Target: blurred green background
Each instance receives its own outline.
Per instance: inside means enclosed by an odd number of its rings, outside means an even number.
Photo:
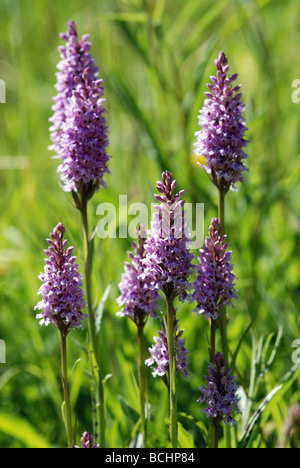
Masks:
[[[230,347],[232,354],[248,325],[255,320],[240,349],[236,366],[244,411],[234,435],[239,438],[248,419],[272,389],[284,382],[262,415],[251,438],[252,447],[273,447],[282,441],[290,406],[299,402],[299,375],[292,361],[292,342],[300,337],[299,299],[300,287],[299,249],[300,235],[300,166],[299,143],[300,105],[292,101],[292,82],[299,78],[300,17],[298,1],[262,0],[86,0],[58,1],[0,0],[0,78],[6,82],[6,104],[0,104],[0,337],[6,344],[6,363],[0,367],[0,447],[32,447],[65,446],[65,433],[61,418],[62,393],[58,367],[59,357],[59,339],[55,327],[40,328],[34,312],[40,282],[37,277],[43,266],[45,239],[60,220],[66,225],[68,239],[75,249],[81,266],[81,234],[79,218],[69,196],[58,187],[57,162],[51,158],[48,120],[52,113],[56,66],[59,59],[57,48],[61,43],[57,33],[66,31],[66,22],[75,19],[79,35],[88,32],[103,81],[110,132],[110,174],[106,179],[108,188],[98,192],[92,201],[90,214],[93,226],[97,224],[96,208],[100,202],[113,202],[118,210],[119,194],[128,194],[128,204],[136,202],[153,203],[155,184],[163,170],[171,170],[188,202],[205,203],[205,235],[211,218],[217,214],[217,193],[204,172],[195,163],[193,156],[194,133],[198,130],[197,117],[210,75],[215,73],[214,60],[223,49],[229,58],[231,73],[238,73],[246,109],[249,172],[238,192],[227,195],[227,230],[231,244],[239,297],[230,313],[229,330]],[[93,269],[94,288],[98,302],[109,283],[111,288],[104,308],[101,331],[101,349],[105,374],[113,374],[106,384],[108,423],[108,444],[112,447],[125,447],[136,442],[138,404],[136,385],[136,364],[135,327],[126,319],[116,318],[118,286],[131,239],[96,239]],[[208,365],[207,340],[207,323],[186,305],[178,307],[178,315],[190,354],[190,379],[179,378],[180,446],[204,445],[206,420],[200,412],[198,388]],[[71,377],[72,401],[76,414],[78,435],[84,430],[92,431],[84,331],[69,335],[69,367],[79,358]],[[151,407],[150,438],[152,446],[163,447],[169,442],[166,420],[168,416],[167,393],[162,381],[153,378],[147,369],[147,380]],[[150,346],[157,327],[156,321],[149,321],[146,328],[146,347]],[[300,446],[300,436],[295,430],[289,446]],[[121,224],[126,218],[126,212],[120,211]]]

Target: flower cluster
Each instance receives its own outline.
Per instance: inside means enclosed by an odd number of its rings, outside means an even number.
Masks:
[[[63,240],[65,229],[63,225],[59,223],[50,235],[50,239],[46,239],[50,247],[45,252],[48,258],[45,261],[44,273],[39,274],[39,278],[43,283],[38,292],[42,296],[42,300],[34,308],[43,311],[36,316],[40,320],[40,323],[47,325],[53,322],[65,336],[72,328],[77,328],[81,327],[81,322],[85,315],[81,312],[85,307],[85,303],[83,299],[82,282],[82,276],[79,274],[75,256],[72,256],[73,247],[66,248],[68,240]]]
[[[96,448],[100,448],[100,445],[98,444],[94,444],[94,438],[89,432],[85,431],[82,435],[81,439],[80,440],[81,444],[81,448],[87,449]],[[79,446],[75,446],[75,448],[80,448]]]
[[[236,79],[238,75],[228,76],[229,69],[227,56],[221,51],[218,58],[215,62],[217,72],[216,76],[211,77],[212,84],[207,85],[209,92],[206,92],[207,99],[205,101],[199,116],[199,125],[203,128],[195,134],[197,138],[195,154],[201,157],[206,162],[200,164],[210,176],[213,183],[225,194],[229,189],[236,190],[235,183],[244,180],[242,173],[247,170],[243,162],[247,156],[243,150],[247,143],[244,137],[245,131],[247,130],[242,113],[245,109],[240,99],[242,95],[239,93],[240,85],[234,86],[232,84]]]
[[[109,158],[106,152],[109,141],[107,136],[108,130],[103,104],[105,100],[102,96],[104,90],[101,86],[102,80],[97,80],[98,70],[94,58],[88,52],[91,45],[87,40],[89,35],[84,35],[79,42],[74,22],[68,22],[68,33],[60,35],[66,42],[66,46],[59,49],[62,59],[58,66],[57,81],[56,87],[58,91],[53,108],[54,114],[51,120],[54,125],[50,128],[53,144],[52,149],[56,150],[57,156],[63,161],[57,170],[61,175],[61,187],[68,192],[89,193],[89,197],[102,186],[107,187],[102,177],[109,172],[107,165]]]
[[[147,278],[151,287],[155,289],[160,289],[164,292],[166,296],[177,295],[182,302],[187,298],[187,291],[190,289],[189,278],[192,272],[192,264],[193,254],[189,251],[188,246],[189,240],[185,223],[183,207],[185,202],[181,199],[183,191],[175,194],[176,182],[172,177],[171,172],[165,171],[162,175],[162,182],[157,182],[157,189],[159,193],[154,196],[161,203],[155,206],[156,212],[152,221],[148,239],[145,244],[146,256],[144,261],[145,269],[143,276]]]
[[[146,365],[150,366],[153,370],[152,374],[155,378],[157,375],[162,377],[169,372],[169,354],[167,336],[165,326],[163,321],[161,321],[161,330],[157,331],[159,336],[154,337],[155,344],[149,349],[151,357],[145,361]],[[188,377],[188,372],[187,368],[188,364],[187,358],[188,352],[185,347],[185,341],[182,337],[184,330],[178,331],[178,321],[175,316],[175,309],[174,311],[174,344],[176,367],[176,372],[181,373],[184,377]],[[153,367],[154,363],[157,367]]]
[[[61,175],[62,188],[66,191],[81,191],[82,187],[87,187],[91,184],[94,191],[99,189],[100,186],[107,187],[102,177],[109,172],[107,165],[109,158],[106,152],[106,147],[110,144],[107,135],[107,127],[106,120],[104,115],[106,111],[103,106],[102,89],[100,86],[100,80],[90,83],[88,77],[89,71],[87,68],[83,73],[81,79],[77,79],[77,87],[69,101],[69,105],[66,109],[66,118],[62,125],[62,134],[60,140],[61,147],[60,151],[60,155],[62,162],[58,169]]]
[[[203,395],[197,400],[202,403],[207,403],[207,408],[201,410],[208,418],[212,418],[213,422],[217,425],[222,421],[228,425],[236,423],[233,417],[233,412],[241,413],[238,407],[238,402],[239,400],[236,395],[237,387],[236,383],[234,382],[236,377],[231,375],[231,370],[226,370],[227,364],[227,360],[225,362],[221,353],[217,353],[214,358],[214,362],[209,364],[209,376],[205,376],[207,387],[203,385],[199,388]]]
[[[231,256],[231,252],[226,250],[229,244],[225,242],[226,236],[220,236],[220,224],[217,218],[213,218],[209,230],[209,236],[206,238],[204,247],[200,251],[199,262],[196,268],[197,276],[192,284],[193,292],[190,297],[190,301],[196,301],[197,304],[194,311],[200,315],[204,315],[206,319],[210,318],[214,320],[218,319],[219,313],[224,306],[231,304],[231,300],[237,297],[234,287],[234,283],[235,277],[232,271],[232,265],[230,264]]]
[[[150,288],[146,278],[142,278],[144,267],[143,263],[146,253],[144,246],[146,238],[146,234],[143,226],[140,226],[138,233],[138,243],[132,242],[135,253],[127,252],[131,262],[125,262],[125,268],[119,287],[121,294],[117,301],[118,305],[123,308],[117,315],[121,317],[128,316],[137,324],[144,321],[146,317],[150,315],[156,319],[156,312],[158,296],[158,292]]]
[[[67,44],[64,46],[59,46],[58,49],[61,59],[57,66],[58,71],[56,74],[57,82],[55,86],[57,94],[53,99],[55,103],[52,107],[54,114],[49,120],[54,124],[50,127],[51,137],[54,145],[49,148],[59,153],[60,147],[60,138],[62,134],[61,127],[66,118],[65,112],[68,105],[68,102],[77,86],[75,78],[80,78],[85,70],[89,69],[88,76],[90,82],[96,80],[98,73],[98,68],[93,57],[89,52],[91,45],[88,34],[83,35],[79,41],[74,21],[69,21],[67,25],[67,33],[60,33],[60,38]]]

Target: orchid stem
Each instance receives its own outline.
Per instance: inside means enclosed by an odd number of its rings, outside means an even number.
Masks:
[[[66,338],[66,334],[60,332],[61,340],[61,367],[62,379],[64,394],[65,421],[65,425],[67,434],[68,443],[68,447],[72,449],[73,443],[72,415],[70,400],[70,391],[68,378],[67,363],[67,353]]]
[[[105,436],[105,427],[106,423],[105,419],[104,396],[103,384],[102,379],[100,361],[99,344],[96,331],[95,318],[92,301],[91,270],[91,242],[89,236],[88,218],[87,209],[87,201],[82,199],[81,212],[83,231],[83,241],[84,263],[84,269],[86,293],[88,310],[88,315],[89,333],[92,349],[97,366],[98,378],[98,411],[97,413],[98,417],[99,439],[100,447],[104,449],[106,445]]]
[[[145,375],[144,352],[144,322],[140,321],[138,324],[138,364],[139,386],[140,412],[141,422],[141,426],[143,441],[143,448],[147,448],[147,433],[145,409]]]
[[[221,343],[223,357],[228,363],[228,349],[227,328],[226,307],[223,307],[220,313],[219,325],[220,329]],[[224,236],[226,231],[225,228],[225,193],[219,188],[219,210],[220,234],[222,236]],[[224,430],[225,434],[226,448],[231,448],[231,434],[229,425],[228,427],[226,424]]]
[[[167,337],[169,356],[169,368],[170,408],[170,431],[171,447],[176,449],[178,445],[177,440],[177,406],[176,383],[176,359],[174,345],[174,312],[173,303],[171,299],[167,297]]]
[[[220,317],[219,321],[220,331],[221,338],[222,352],[224,359],[228,361],[228,347],[227,334],[226,311],[226,307],[223,307],[220,313]],[[219,189],[219,213],[220,231],[220,235],[223,236],[225,235],[225,194]]]

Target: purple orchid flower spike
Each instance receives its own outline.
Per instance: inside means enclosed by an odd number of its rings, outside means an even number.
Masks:
[[[175,193],[176,184],[176,180],[173,180],[170,172],[166,171],[162,174],[162,181],[157,182],[157,189],[159,193],[154,196],[161,203],[155,206],[156,212],[152,221],[148,239],[145,244],[146,256],[144,261],[145,269],[143,276],[147,278],[152,289],[160,289],[164,292],[166,296],[178,296],[182,302],[186,299],[188,290],[190,289],[189,278],[193,270],[192,262],[193,256],[188,247],[190,241],[185,224],[183,207],[185,202],[181,199],[183,191]]]
[[[158,331],[158,336],[154,337],[155,344],[149,349],[151,357],[145,361],[146,365],[152,368],[152,373],[153,377],[159,376],[164,377],[169,371],[169,355],[167,335],[165,326],[163,321],[161,319],[161,330]],[[174,308],[174,319],[173,323],[174,327],[174,349],[176,365],[176,372],[177,374],[181,373],[185,378],[189,376],[187,367],[188,365],[187,356],[189,353],[185,347],[185,341],[182,337],[184,330],[178,331],[178,321],[176,318]]]
[[[190,296],[191,302],[196,301],[196,306],[194,311],[208,319],[217,320],[223,307],[232,303],[232,299],[237,297],[234,282],[236,278],[233,273],[233,268],[230,263],[231,257],[231,252],[226,250],[229,244],[225,242],[227,236],[220,236],[220,224],[217,218],[213,218],[209,230],[209,235],[206,239],[203,247],[198,258],[199,263],[196,267],[197,276],[192,285],[194,291]]]
[[[206,386],[202,385],[199,389],[203,395],[197,400],[201,403],[206,403],[207,407],[201,410],[207,417],[212,419],[214,425],[218,426],[223,420],[226,425],[232,425],[236,423],[235,419],[233,417],[234,412],[241,414],[241,412],[238,407],[239,400],[236,395],[238,387],[235,381],[236,377],[231,375],[231,369],[227,370],[227,361],[225,361],[221,353],[217,353],[214,358],[214,362],[209,364],[209,376],[205,376]]]
[[[195,134],[197,138],[195,154],[200,157],[200,165],[208,174],[213,182],[224,195],[230,189],[236,191],[235,183],[244,181],[243,172],[248,170],[245,166],[243,161],[248,157],[243,149],[247,143],[244,136],[247,129],[244,118],[242,114],[245,108],[241,101],[240,85],[233,86],[233,83],[236,79],[238,75],[228,76],[229,70],[228,60],[224,52],[220,52],[219,56],[215,63],[217,71],[216,76],[211,77],[212,83],[207,85],[209,91],[205,93],[207,98],[201,111],[199,117],[199,125],[203,128]]]
[[[39,278],[43,283],[38,292],[43,297],[34,309],[42,310],[37,316],[41,324],[47,325],[53,322],[64,336],[72,329],[82,327],[81,322],[86,315],[81,311],[86,307],[83,297],[82,284],[82,277],[78,271],[78,266],[75,262],[77,257],[72,256],[73,247],[67,248],[67,240],[62,240],[66,229],[60,222],[50,235],[50,239],[46,239],[50,247],[45,252],[48,258],[45,261],[44,273],[39,274]]]
[[[157,317],[156,312],[158,305],[158,292],[150,287],[148,277],[143,278],[144,266],[144,260],[146,253],[145,249],[146,235],[144,226],[140,226],[138,233],[138,243],[132,242],[135,253],[128,252],[128,255],[131,262],[126,262],[119,287],[121,294],[117,301],[118,305],[121,307],[121,311],[116,314],[120,317],[128,316],[137,324],[140,322],[144,322],[149,315],[155,318]]]
[[[58,66],[57,81],[56,88],[59,94],[54,98],[55,102],[53,108],[54,114],[50,120],[53,124],[50,130],[53,143],[50,149],[55,150],[58,158],[62,161],[58,169],[60,176],[62,189],[67,192],[72,192],[76,207],[81,210],[85,202],[101,187],[107,188],[103,178],[109,171],[107,165],[110,158],[107,154],[106,148],[109,144],[108,135],[108,128],[105,116],[106,111],[103,105],[105,100],[103,96],[102,80],[98,79],[98,68],[93,57],[89,52],[91,45],[88,41],[88,35],[84,35],[79,41],[74,21],[69,21],[67,33],[60,36],[67,44],[58,48],[62,59]]]

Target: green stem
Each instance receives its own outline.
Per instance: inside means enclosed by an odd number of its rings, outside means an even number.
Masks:
[[[212,319],[211,320],[211,331],[209,349],[209,354],[210,362],[214,362],[215,350],[216,332],[217,325],[217,321]]]
[[[100,447],[104,449],[106,445],[105,438],[105,427],[106,423],[105,419],[104,394],[101,372],[99,346],[98,339],[96,331],[95,318],[93,307],[92,298],[91,275],[91,244],[89,236],[88,218],[87,209],[87,201],[83,200],[81,206],[81,212],[83,231],[83,243],[84,265],[84,269],[85,283],[88,312],[89,335],[94,356],[97,365],[98,377],[98,410],[97,414],[98,416],[99,438]]]
[[[214,424],[211,418],[209,418],[209,423],[208,440],[208,448],[210,449],[214,448]]]
[[[221,236],[225,234],[225,194],[219,188],[219,197],[218,212],[219,220],[221,228]]]
[[[62,379],[64,394],[65,421],[68,443],[68,447],[71,448],[73,447],[73,439],[72,418],[72,414],[70,400],[70,393],[68,377],[67,364],[67,356],[66,335],[62,332],[60,333],[61,339],[61,367]]]
[[[220,329],[221,343],[223,357],[228,363],[228,347],[227,330],[226,307],[223,307],[220,313],[219,325]],[[220,234],[221,236],[225,235],[226,230],[225,227],[225,193],[219,189],[219,219],[221,231]],[[225,435],[226,447],[231,449],[231,434],[229,425],[228,427],[226,424],[224,429]]]
[[[226,311],[226,307],[223,307],[220,313],[220,317],[219,321],[221,340],[222,352],[224,359],[228,361],[228,349],[227,330]],[[225,194],[219,189],[219,219],[221,230],[220,234],[222,237],[225,233]]]
[[[144,327],[144,323],[142,320],[138,325],[138,364],[139,386],[140,409],[141,425],[143,440],[143,448],[147,448],[147,429],[146,425],[145,404],[145,375],[144,352],[144,333],[143,335]]]
[[[216,331],[217,325],[217,321],[212,319],[211,322],[211,330],[209,348],[209,358],[211,363],[215,362],[214,361],[215,351]],[[210,417],[209,422],[209,448],[214,448],[215,446],[215,428],[214,423]]]
[[[176,360],[174,342],[174,324],[173,303],[171,299],[167,297],[167,337],[169,356],[169,377],[170,399],[170,430],[171,448],[178,448],[177,437],[177,406],[176,383]]]
[[[217,448],[218,448],[218,437],[219,425],[217,422],[214,426],[214,446],[212,447]]]

